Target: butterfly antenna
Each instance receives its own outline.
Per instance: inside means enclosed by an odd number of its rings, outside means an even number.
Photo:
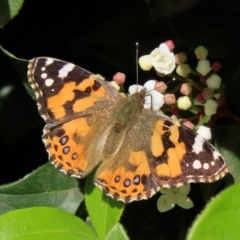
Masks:
[[[138,83],[139,85],[138,81],[139,82],[138,76],[139,78],[138,73],[138,55],[139,45],[137,41],[136,44],[136,76],[137,90],[138,93]]]

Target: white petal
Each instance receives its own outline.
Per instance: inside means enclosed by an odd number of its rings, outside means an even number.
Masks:
[[[149,59],[152,65],[155,69],[156,71],[160,73],[167,74],[171,73],[174,69],[176,64],[175,61],[175,57],[173,53],[171,52],[170,51],[168,47],[165,43],[161,43],[163,44],[160,44],[159,48],[154,49],[149,56]]]
[[[159,48],[156,48],[149,54],[154,57],[156,55],[159,53]]]
[[[159,47],[160,51],[165,55],[167,55],[171,52],[170,51],[168,47],[165,43],[161,43]]]
[[[144,108],[147,109],[151,109],[152,107],[152,99],[151,95],[146,95],[145,98]]]
[[[152,110],[159,110],[164,104],[164,95],[159,92],[155,90],[153,90],[149,92],[151,94],[152,98]]]
[[[149,91],[155,89],[156,81],[157,80],[149,80],[142,86],[145,86],[143,87],[147,89],[147,91]]]
[[[140,85],[135,84],[130,86],[129,87],[128,92],[132,95],[137,92],[140,92],[143,88],[144,90],[144,87]]]

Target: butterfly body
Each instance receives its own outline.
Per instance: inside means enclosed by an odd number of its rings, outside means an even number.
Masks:
[[[48,57],[41,57],[30,60],[28,68],[28,78],[37,98],[39,112],[46,122],[44,130],[43,139],[49,155],[49,159],[59,169],[69,175],[81,178],[85,177],[93,168],[99,165],[95,175],[95,184],[114,199],[123,201],[127,203],[135,200],[148,199],[161,187],[177,187],[192,182],[213,182],[224,176],[227,171],[227,166],[222,157],[212,145],[187,127],[175,125],[170,118],[164,115],[159,111],[154,111],[143,108],[146,89],[129,97],[124,97],[120,94],[106,81],[100,79],[92,73],[73,64]]]

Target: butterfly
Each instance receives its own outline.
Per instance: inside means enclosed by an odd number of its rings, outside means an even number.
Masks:
[[[87,175],[97,166],[94,182],[105,194],[110,196],[114,199],[128,203],[136,200],[147,199],[154,195],[160,188],[167,188],[178,187],[193,182],[213,182],[223,177],[228,171],[226,163],[221,155],[211,144],[196,133],[183,125],[176,125],[173,120],[165,115],[159,110],[144,109],[143,104],[146,93],[145,89],[128,97],[122,95],[106,81],[86,70],[71,63],[48,57],[38,57],[29,61],[28,70],[28,79],[35,94],[39,112],[46,123],[43,133],[43,140],[51,162],[60,170],[68,175],[83,178]]]

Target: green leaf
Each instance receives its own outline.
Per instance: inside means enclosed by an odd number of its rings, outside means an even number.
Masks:
[[[80,240],[78,239],[91,240],[98,239],[97,237],[85,223],[80,219],[68,213],[61,210],[52,208],[44,207],[34,207],[32,208],[22,209],[13,211],[0,216],[0,239],[17,240],[43,240],[41,239],[48,240],[61,240],[65,239],[70,240]]]
[[[126,233],[121,224],[117,223],[119,224],[117,224],[114,226],[113,227],[110,231],[105,239],[108,240],[113,240],[111,239],[118,240],[129,240],[128,235],[127,237]]]
[[[0,96],[0,108],[1,130],[1,137],[3,141],[9,144],[13,144],[17,141],[21,141],[21,137],[26,137],[30,133],[38,126],[43,122],[37,111],[37,107],[35,102],[30,100],[26,93],[25,88],[32,97],[35,95],[30,85],[27,80],[27,67],[28,61],[26,60],[17,58],[6,50],[0,46],[0,50],[12,64],[17,69],[22,81],[20,81],[15,73],[9,73],[3,69],[1,77]],[[23,85],[25,89],[21,86]]]
[[[21,208],[25,208],[33,206],[45,206],[54,207],[62,209],[71,213],[75,213],[80,203],[83,199],[83,196],[80,191],[78,187],[77,179],[69,177],[54,168],[54,166],[49,163],[44,165],[32,173],[26,176],[22,179],[18,181],[1,187],[0,190],[0,212],[1,214],[8,211]]]
[[[102,191],[97,187],[93,185],[93,175],[95,174],[91,173],[87,178],[86,184],[85,187],[85,199],[86,205],[89,215],[91,222],[98,235],[100,239],[105,239],[105,238],[108,233],[119,220],[125,205],[124,203],[117,201],[116,201],[102,193]]]
[[[1,28],[5,25],[19,13],[20,9],[21,9],[24,2],[23,0],[4,0],[0,1],[0,28]]]
[[[27,79],[27,66],[29,61],[25,59],[18,58],[14,55],[5,49],[1,46],[0,47],[0,51],[2,51],[5,55],[12,63],[16,68],[21,78],[23,84],[25,88],[31,97],[35,99],[35,95],[34,92],[31,87]]]
[[[229,239],[233,240],[235,239],[239,239],[240,233],[239,223],[240,221],[240,207],[239,203],[240,195],[240,183],[232,186],[227,189],[220,194],[208,204],[206,208],[202,213],[195,221],[188,235],[187,240],[197,240],[201,239],[208,240],[216,239],[220,240],[225,239]]]
[[[240,126],[238,125],[230,125],[232,126],[223,127],[219,127],[214,130],[213,134],[214,138],[215,146],[221,153],[225,159],[228,165],[229,172],[233,177],[235,182],[239,182],[240,180],[240,147],[239,149],[240,143]]]

